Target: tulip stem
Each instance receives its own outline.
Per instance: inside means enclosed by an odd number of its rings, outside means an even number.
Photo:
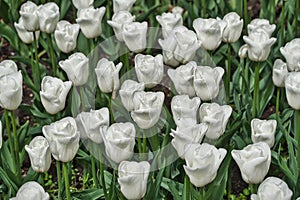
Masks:
[[[84,93],[84,89],[81,85],[79,88],[79,90],[81,101],[81,107],[82,111],[85,111],[86,109],[85,102]]]
[[[277,124],[279,121],[279,111],[280,97],[280,88],[277,88],[276,104],[276,118]]]
[[[93,155],[91,155],[91,166],[92,170],[93,184],[94,182],[93,187],[99,188],[97,187],[99,187],[98,182],[97,176],[96,169],[95,159]]]
[[[9,120],[8,110],[5,109],[4,111],[6,122],[6,129],[8,137],[9,145],[13,161],[15,162],[13,163],[16,163],[15,148],[14,150],[13,140],[12,138]],[[16,171],[18,170],[17,168]],[[15,166],[16,168],[16,165]]]
[[[247,0],[244,0],[243,3],[244,12],[243,15],[244,13],[244,18],[245,22],[244,27],[247,27],[248,23],[248,9]]]
[[[206,0],[202,0],[202,17],[205,18],[206,16],[206,8],[207,10]]]
[[[205,192],[204,191],[204,187],[200,187],[199,190],[199,200],[204,200]]]
[[[190,200],[191,199],[190,196],[191,198],[190,191],[190,187],[191,183],[190,185],[190,180],[188,176],[186,175],[185,174],[184,187],[184,195],[185,199],[184,197],[185,200]]]
[[[37,44],[38,42],[36,34],[36,32],[33,32],[34,40],[33,44],[34,42],[35,58],[35,69],[32,70],[34,82],[37,92],[38,91],[40,90],[40,71],[39,66],[38,49]]]
[[[254,88],[253,101],[252,114],[252,118],[253,118],[257,117],[258,113],[257,110],[258,112],[259,106],[259,74],[260,62],[257,62],[257,64],[255,68],[255,73]]]
[[[281,17],[281,35],[280,46],[283,46],[284,42],[285,28],[285,0],[282,0],[282,4]]]
[[[15,150],[16,166],[17,177],[21,177],[21,170],[19,154],[19,145],[17,131],[16,127],[16,123],[14,115],[14,113],[15,112],[11,111],[11,118],[13,131],[14,143]]]
[[[230,86],[231,70],[231,47],[230,43],[227,43],[228,47],[228,55],[227,59],[228,58],[226,74],[225,86],[226,94],[227,104],[229,103],[230,97]]]
[[[296,154],[298,170],[298,179],[300,176],[300,110],[295,110],[294,117],[294,134],[295,140],[296,140],[298,144],[297,149],[297,154]]]
[[[257,185],[255,184],[250,184],[250,190],[251,194],[256,194],[257,192]]]
[[[67,200],[71,200],[70,189],[69,179],[68,172],[68,163],[63,163],[62,165],[64,178],[65,182],[65,186],[66,198]]]
[[[62,199],[62,195],[60,194],[62,194],[61,190],[62,192],[62,180],[61,173],[60,162],[58,161],[56,161],[56,167],[57,175],[58,191],[58,199],[60,200]]]
[[[298,21],[299,13],[299,0],[296,0],[295,3],[296,4],[295,7],[295,15],[294,19],[295,23],[294,21],[295,25],[295,37],[296,37],[300,36],[297,34],[299,34],[298,30],[299,31]]]
[[[104,173],[103,162],[103,158],[102,153],[100,150],[99,157],[100,173],[101,182],[102,186],[105,199],[108,199],[106,186]]]
[[[49,34],[47,34],[47,38],[49,46],[49,51],[51,60],[52,68],[52,76],[55,76],[53,77],[57,76],[57,72],[55,60],[54,54],[53,43],[52,45],[51,35]]]

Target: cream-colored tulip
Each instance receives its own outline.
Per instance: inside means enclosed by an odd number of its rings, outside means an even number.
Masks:
[[[54,32],[56,27],[59,20],[59,8],[56,3],[52,2],[48,2],[48,3],[41,5],[38,7],[37,12],[39,19],[39,26],[41,31],[49,34]]]
[[[230,12],[223,17],[223,21],[226,22],[226,25],[222,33],[222,40],[225,42],[229,43],[233,43],[237,41],[240,37],[243,29],[243,19],[240,19],[240,17],[237,13],[233,12]]]
[[[293,72],[294,71],[300,71],[300,38],[295,38],[289,42],[283,47],[280,48],[280,50],[281,54],[285,57],[287,64],[288,70]]]
[[[287,64],[285,63],[280,59],[276,59],[273,66],[272,77],[273,82],[275,86],[280,87],[284,87],[286,78],[289,72],[288,71]]]
[[[294,109],[296,110],[300,110],[300,100],[299,102],[300,96],[300,72],[292,72],[290,73],[289,73],[286,79],[285,84],[286,97],[289,105]]]
[[[156,16],[156,20],[158,21],[162,28],[162,33],[164,38],[167,38],[170,32],[175,28],[183,25],[183,20],[181,14],[177,13],[162,13],[162,15],[158,15]]]
[[[251,122],[251,138],[253,143],[264,142],[266,142],[270,147],[271,148],[273,147],[275,140],[275,134],[277,123],[277,121],[275,120],[267,120],[253,119]]]
[[[128,24],[124,24],[123,29],[123,39],[125,43],[129,50],[134,52],[137,53],[141,52],[146,48],[147,42],[147,37],[148,23],[144,21],[145,22],[133,22]]]
[[[39,17],[37,13],[37,8],[38,8],[36,4],[31,1],[27,1],[21,5],[19,13],[20,13],[20,15],[23,19],[23,24],[26,30],[31,32],[39,30]]]

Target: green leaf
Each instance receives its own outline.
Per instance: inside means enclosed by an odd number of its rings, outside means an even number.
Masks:
[[[78,192],[72,193],[72,198],[74,198],[79,200],[83,199],[96,200],[101,198],[104,197],[103,189],[93,188],[95,189],[89,189]]]
[[[71,112],[73,116],[77,116],[80,110],[81,103],[80,96],[78,92],[76,87],[73,87],[71,94]]]
[[[17,49],[18,51],[19,47],[18,42],[19,42],[17,34],[15,33],[11,27],[6,24],[2,23],[0,23],[0,36],[4,37],[16,51]]]

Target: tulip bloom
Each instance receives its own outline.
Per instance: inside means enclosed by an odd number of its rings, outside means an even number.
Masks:
[[[28,181],[30,182],[27,182],[20,187],[16,195],[16,197],[9,199],[12,200],[22,200],[26,199],[31,200],[49,200],[49,195],[39,183],[32,181]]]
[[[273,66],[272,77],[273,82],[275,86],[280,87],[284,87],[286,78],[289,72],[288,71],[287,64],[285,63],[280,59],[276,59]]]
[[[94,0],[72,0],[73,5],[79,10],[81,9],[88,8],[92,6],[93,6]]]
[[[59,8],[56,3],[52,2],[50,2],[43,5],[41,5],[37,8],[37,12],[39,19],[39,26],[41,31],[49,34],[54,32],[56,27],[59,20]]]
[[[285,84],[286,95],[288,103],[292,108],[296,110],[300,110],[300,100],[299,102],[300,96],[300,72],[292,72],[290,73],[289,73],[286,79]]]
[[[300,48],[300,38],[296,38],[287,43],[285,46],[280,48],[280,50],[281,54],[285,57],[287,64],[288,70],[293,72],[296,71],[300,71],[300,52],[299,54]]]
[[[26,44],[31,44],[34,40],[34,35],[32,34],[36,34],[37,40],[38,40],[40,32],[41,31],[36,31],[35,33],[27,31],[24,26],[24,21],[22,17],[20,19],[19,17],[18,23],[16,22],[14,22],[14,25],[16,29],[18,35],[22,42],[24,42]]]
[[[130,12],[136,0],[113,0],[113,9],[114,13],[117,13],[119,11],[126,11]]]
[[[222,40],[227,43],[233,43],[237,41],[241,35],[243,27],[243,19],[240,19],[240,17],[237,13],[233,12],[230,12],[223,17],[223,21],[226,22],[225,28],[224,29],[222,33]]]
[[[39,30],[39,17],[37,12],[37,8],[38,8],[36,4],[31,1],[28,1],[21,5],[19,13],[23,20],[23,24],[26,30],[30,32],[36,31]]]
[[[253,119],[251,122],[251,138],[254,144],[255,143],[261,142],[265,142],[271,147],[269,148],[273,147],[275,140],[275,134],[277,123],[277,121],[275,120],[267,120]]]
[[[133,23],[125,24],[123,27],[123,38],[125,43],[129,50],[134,52],[137,53],[141,52],[142,51],[146,48],[147,42],[147,37],[148,23],[146,22],[131,22]]]
[[[163,38],[167,38],[170,32],[175,28],[183,25],[183,20],[181,14],[177,13],[162,13],[162,15],[160,15],[156,16],[156,20],[158,21],[162,28],[162,30]]]

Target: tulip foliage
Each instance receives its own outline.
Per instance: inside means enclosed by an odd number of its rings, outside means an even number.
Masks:
[[[272,0],[261,0],[258,8],[253,7],[253,1],[145,0],[92,0],[52,1],[44,0],[12,1],[0,0],[0,117],[0,199],[33,199],[37,200],[60,199],[165,199],[186,200],[197,199],[206,200],[210,199],[295,200],[300,199],[300,1]]]

